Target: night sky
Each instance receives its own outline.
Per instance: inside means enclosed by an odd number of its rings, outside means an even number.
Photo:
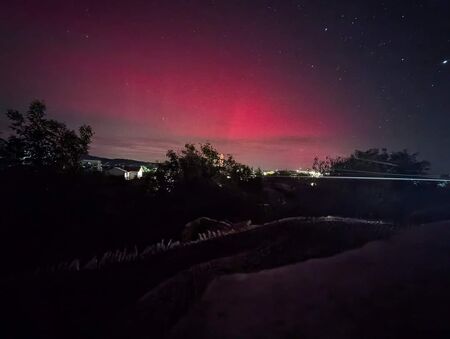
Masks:
[[[420,152],[421,158],[431,160],[433,173],[450,172],[450,0],[413,1],[235,1],[231,0],[189,1],[4,1],[0,4],[0,109],[13,108],[24,109],[33,98],[45,99],[51,117],[64,121],[72,128],[84,123],[92,124],[96,135],[90,153],[97,155],[152,160],[163,159],[166,149],[180,147],[186,142],[212,141],[221,151],[233,153],[239,161],[264,168],[294,168],[310,166],[314,157],[345,155],[356,148],[385,147],[392,150],[407,149]],[[3,115],[0,119],[0,128],[4,130],[7,124]]]

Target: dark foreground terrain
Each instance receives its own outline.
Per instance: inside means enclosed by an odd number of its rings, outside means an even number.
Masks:
[[[119,262],[93,268],[82,267],[74,271],[60,271],[18,275],[1,281],[1,338],[272,338],[276,337],[329,338],[447,338],[450,334],[450,222],[410,226],[343,218],[309,218],[299,217],[279,220],[259,226],[251,226],[239,232],[187,244],[145,257],[137,257],[127,262]]]
[[[34,171],[30,169],[20,168],[16,170],[4,170],[0,176],[1,198],[0,221],[0,277],[10,274],[79,258],[84,260],[110,250],[137,247],[141,249],[162,239],[180,240],[185,224],[201,216],[233,222],[250,220],[256,225],[287,217],[331,215],[364,219],[386,220],[398,224],[420,223],[450,219],[450,186],[440,186],[434,182],[410,182],[346,180],[332,180],[321,178],[281,178],[265,177],[249,185],[239,186],[233,185],[221,187],[211,182],[181,187],[170,194],[154,194],[150,189],[151,185],[145,180],[126,181],[122,179],[92,173],[74,174]]]
[[[40,173],[25,170],[0,179],[4,200],[1,213],[0,261],[2,268],[0,275],[0,338],[158,338],[170,336],[193,337],[233,337],[242,332],[247,337],[273,336],[297,337],[296,332],[307,337],[318,335],[327,337],[337,323],[342,323],[342,333],[336,330],[336,335],[361,337],[362,328],[375,326],[372,321],[380,321],[377,331],[386,330],[388,334],[411,333],[416,327],[408,325],[425,307],[441,314],[433,318],[421,317],[424,333],[432,333],[434,337],[447,334],[445,326],[435,328],[445,316],[446,289],[441,288],[446,281],[446,225],[430,226],[431,221],[446,220],[450,217],[450,188],[434,183],[400,182],[372,182],[307,178],[262,178],[251,185],[222,187],[212,183],[182,187],[170,194],[160,195],[150,191],[146,180],[127,182],[99,175]],[[401,237],[416,228],[423,229],[424,239],[436,237],[437,252],[431,251],[432,240],[413,249]],[[285,267],[309,267],[315,262],[330,262],[331,268],[311,268],[311,272],[285,276]],[[361,248],[362,253],[372,246],[379,250],[355,259],[361,266],[336,259]],[[189,230],[185,225],[201,216],[226,221],[203,225],[197,230]],[[241,286],[245,281],[270,274],[275,271],[276,282],[269,281]],[[239,298],[241,314],[219,297]],[[391,264],[403,269],[409,268],[412,275],[400,270],[398,276],[389,275]],[[386,289],[379,290],[378,277],[385,277]],[[347,282],[351,292],[342,295],[340,290]],[[442,264],[442,271],[423,271]],[[245,280],[237,283],[235,274],[244,274]],[[301,321],[291,317],[288,313],[301,315]],[[366,271],[367,261],[376,271]],[[248,300],[258,308],[248,308]],[[342,217],[319,217],[325,215],[336,215]],[[263,333],[261,324],[268,327]]]
[[[105,338],[124,337],[130,338],[165,337],[179,320],[201,296],[211,280],[223,274],[259,271],[320,257],[330,256],[352,248],[356,248],[374,240],[387,238],[399,230],[394,225],[339,218],[290,218],[251,228],[245,231],[187,245],[142,259],[137,258],[132,262],[114,264],[96,269],[82,269],[78,271],[44,273],[12,277],[2,282],[2,333],[5,338]]]
[[[210,285],[201,299],[175,327],[169,336],[176,338],[394,338],[450,338],[450,231],[450,222],[433,224],[427,224],[383,240],[369,243],[362,248],[349,251],[327,258],[312,260],[256,273],[226,275],[216,278]]]

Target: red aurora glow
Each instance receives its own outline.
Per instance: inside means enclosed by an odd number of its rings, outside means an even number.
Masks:
[[[35,11],[22,11],[20,4],[11,8],[7,21],[21,44],[10,43],[8,58],[0,57],[1,66],[5,66],[6,60],[16,60],[7,66],[5,79],[10,85],[4,94],[12,105],[22,105],[34,97],[46,99],[50,112],[73,124],[90,123],[96,132],[92,153],[100,155],[127,157],[152,160],[156,158],[162,159],[167,148],[180,146],[185,142],[199,142],[209,140],[222,150],[236,154],[240,160],[264,167],[294,167],[310,165],[313,156],[329,153],[325,146],[327,139],[345,131],[334,89],[320,70],[314,68],[313,55],[307,55],[300,61],[281,49],[285,43],[283,36],[269,35],[266,42],[256,38],[266,24],[263,17],[247,27],[244,35],[238,35],[239,29],[248,25],[245,21],[238,22],[231,32],[219,18],[199,18],[191,13],[175,12],[163,7],[157,13],[145,6],[144,13],[131,9],[126,15],[118,9],[105,13],[99,6],[74,4],[70,6],[58,5],[44,7],[36,3]],[[25,23],[35,34],[29,37],[16,23]],[[305,38],[304,46],[310,44]]]

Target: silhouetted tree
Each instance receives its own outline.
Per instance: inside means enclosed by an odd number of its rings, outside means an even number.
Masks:
[[[236,162],[231,155],[224,156],[217,151],[209,142],[205,144],[201,144],[199,149],[193,144],[186,144],[184,148],[181,152],[176,152],[170,149],[166,155],[168,160],[161,164],[155,174],[154,179],[154,184],[157,190],[170,191],[178,185],[191,185],[202,182],[214,182],[220,186],[229,183],[239,183],[246,182],[255,177],[253,171],[250,167]]]
[[[2,139],[0,149],[2,158],[10,165],[30,165],[36,167],[47,167],[64,170],[78,168],[80,157],[88,152],[89,145],[93,136],[93,132],[90,126],[84,125],[79,128],[78,134],[73,130],[68,129],[66,125],[55,120],[45,118],[46,107],[44,103],[36,100],[31,103],[27,112],[23,114],[16,110],[8,110],[6,114],[11,123],[10,128],[12,133],[6,140]]]
[[[314,159],[313,169],[322,173],[327,173],[336,175],[350,173],[356,173],[375,174],[380,173],[414,175],[426,174],[430,167],[429,161],[420,161],[417,159],[418,153],[409,153],[406,149],[401,151],[393,152],[389,152],[384,148],[381,150],[374,148],[366,151],[357,150],[348,157],[338,157],[334,158],[326,157],[325,160]]]

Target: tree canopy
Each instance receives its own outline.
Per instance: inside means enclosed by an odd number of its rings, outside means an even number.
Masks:
[[[170,191],[180,185],[187,186],[204,182],[214,182],[220,186],[225,184],[232,183],[236,184],[248,181],[254,177],[253,170],[249,167],[239,163],[230,155],[225,156],[221,154],[209,143],[204,143],[198,148],[193,144],[186,144],[184,148],[179,153],[169,149],[166,155],[168,159],[159,166],[154,178],[156,181],[155,186],[157,190]]]
[[[329,173],[335,175],[339,175],[351,173],[379,174],[377,173],[390,174],[415,175],[422,175],[427,173],[431,164],[427,161],[418,161],[418,153],[410,153],[406,149],[394,152],[388,152],[386,148],[381,149],[373,148],[365,151],[357,150],[348,157],[325,158],[325,160],[314,159],[313,169],[322,173]]]
[[[78,133],[73,130],[67,128],[65,124],[45,117],[46,113],[46,105],[41,101],[36,100],[31,103],[27,112],[24,114],[16,110],[9,110],[5,113],[10,121],[11,135],[6,139],[1,139],[0,146],[1,155],[8,165],[27,165],[35,167],[44,167],[65,170],[78,168],[80,159],[82,155],[87,154],[93,133],[92,129],[89,125],[84,125],[79,128]]]

